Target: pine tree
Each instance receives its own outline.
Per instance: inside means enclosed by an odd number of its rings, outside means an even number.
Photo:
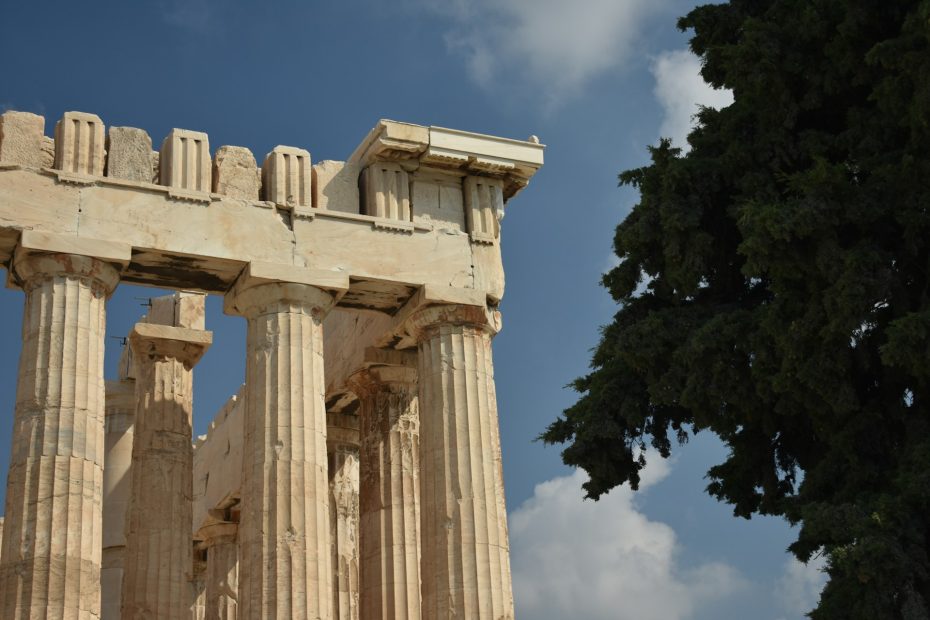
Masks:
[[[620,264],[602,278],[620,310],[603,330],[588,374],[572,383],[580,398],[541,435],[548,443],[564,443],[563,461],[588,471],[587,495],[595,499],[623,482],[637,488],[645,447],[652,445],[663,458],[694,432],[713,432],[727,445],[728,458],[709,470],[709,494],[732,505],[736,516],[781,515],[800,529],[790,549],[802,562],[824,553],[829,579],[812,619],[930,618],[930,1],[736,0],[696,8],[678,22],[680,28],[693,30],[691,49],[702,58],[704,80],[734,93],[734,104],[720,110],[702,109],[686,155],[665,139],[652,149],[650,165],[620,174],[620,183],[638,188],[641,200],[617,228],[614,243]]]

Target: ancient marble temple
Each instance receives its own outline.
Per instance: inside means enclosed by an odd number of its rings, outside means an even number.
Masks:
[[[9,285],[22,291],[25,305],[0,560],[0,619],[117,619],[512,619],[514,614],[491,340],[502,326],[498,306],[504,291],[500,244],[503,209],[543,163],[543,145],[436,127],[381,120],[346,160],[314,162],[304,148],[278,145],[259,166],[249,150],[234,145],[211,149],[206,133],[174,128],[156,151],[143,129],[105,126],[97,115],[68,111],[47,138],[41,116],[11,110],[0,116],[0,254]],[[241,317],[247,330],[245,384],[216,415],[206,436],[191,437],[194,368],[214,340],[203,315],[206,294],[223,295],[226,313]],[[121,282],[159,287],[148,310],[126,336],[117,379],[103,380],[105,335],[107,300]]]

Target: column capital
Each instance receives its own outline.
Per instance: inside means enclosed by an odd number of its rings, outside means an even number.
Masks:
[[[228,542],[234,542],[238,532],[238,523],[232,522],[214,522],[199,529],[197,533],[199,538],[203,541],[202,544],[205,549],[221,543]]]
[[[418,343],[428,338],[437,330],[443,326],[468,326],[486,332],[492,337],[498,333],[502,325],[500,312],[495,308],[462,304],[437,304],[419,308],[410,314],[405,325],[407,333]]]
[[[361,368],[346,379],[347,386],[359,397],[380,390],[405,389],[416,389],[417,372],[415,368],[404,365],[374,365]]]
[[[416,354],[412,352],[369,347],[365,350],[363,365],[346,379],[346,386],[359,397],[379,390],[415,389],[417,380],[416,359]]]
[[[481,290],[428,285],[420,288],[395,315],[392,327],[376,341],[378,347],[394,349],[404,349],[414,347],[441,325],[468,325],[482,330],[493,336],[501,329],[501,316],[495,305],[489,305],[487,295]]]
[[[8,286],[28,290],[41,280],[55,276],[71,276],[91,280],[93,288],[100,291],[104,296],[109,297],[115,289],[119,281],[119,271],[110,264],[92,257],[70,254],[28,253],[17,250],[12,261],[9,273]]]
[[[130,262],[132,247],[126,244],[27,230],[22,233],[10,264],[7,283],[9,287],[28,289],[31,283],[50,276],[61,275],[85,278],[92,281],[106,296],[110,295],[118,284],[120,271]]]
[[[322,319],[349,288],[348,276],[343,273],[253,261],[248,264],[226,295],[224,301],[224,310],[227,314],[243,316],[248,318],[260,315],[266,312],[270,306],[282,303],[291,303],[309,307],[312,313]]]
[[[130,344],[137,360],[145,360],[173,359],[183,364],[186,369],[190,370],[201,358],[212,343],[212,332],[208,331],[145,323],[137,323],[129,335]]]

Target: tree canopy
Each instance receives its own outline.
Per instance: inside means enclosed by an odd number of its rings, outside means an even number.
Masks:
[[[721,110],[701,109],[686,154],[665,139],[651,149],[650,165],[620,173],[620,183],[638,188],[641,200],[617,228],[613,245],[621,263],[602,278],[620,310],[603,330],[588,374],[572,383],[580,398],[541,435],[547,443],[564,443],[563,460],[588,472],[587,494],[595,499],[622,483],[637,487],[647,445],[667,458],[674,446],[700,430],[717,434],[729,451],[726,460],[708,470],[709,494],[732,505],[736,516],[780,515],[800,528],[790,549],[802,562],[825,553],[829,579],[812,619],[930,618],[930,1],[872,0],[735,0],[696,8],[679,21],[679,28],[694,30],[690,48],[703,59],[702,77],[714,87],[731,89],[735,102]]]

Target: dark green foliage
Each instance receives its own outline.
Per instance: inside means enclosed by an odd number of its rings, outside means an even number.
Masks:
[[[595,349],[591,373],[573,382],[581,398],[543,433],[547,443],[565,443],[564,461],[589,472],[588,495],[594,498],[625,482],[636,488],[643,463],[641,448],[650,444],[664,457],[691,432],[706,430],[718,435],[730,450],[726,461],[710,469],[708,493],[733,505],[736,516],[781,515],[801,528],[791,550],[801,561],[825,552],[830,579],[812,619],[930,618],[930,1],[734,0],[726,4],[698,7],[678,23],[693,32],[692,49],[703,58],[705,80],[734,92],[735,102],[723,110],[703,109],[686,156],[665,140],[651,150],[652,164],[620,174],[620,181],[641,191],[641,201],[617,228],[614,249],[622,262],[602,279],[620,308]]]

